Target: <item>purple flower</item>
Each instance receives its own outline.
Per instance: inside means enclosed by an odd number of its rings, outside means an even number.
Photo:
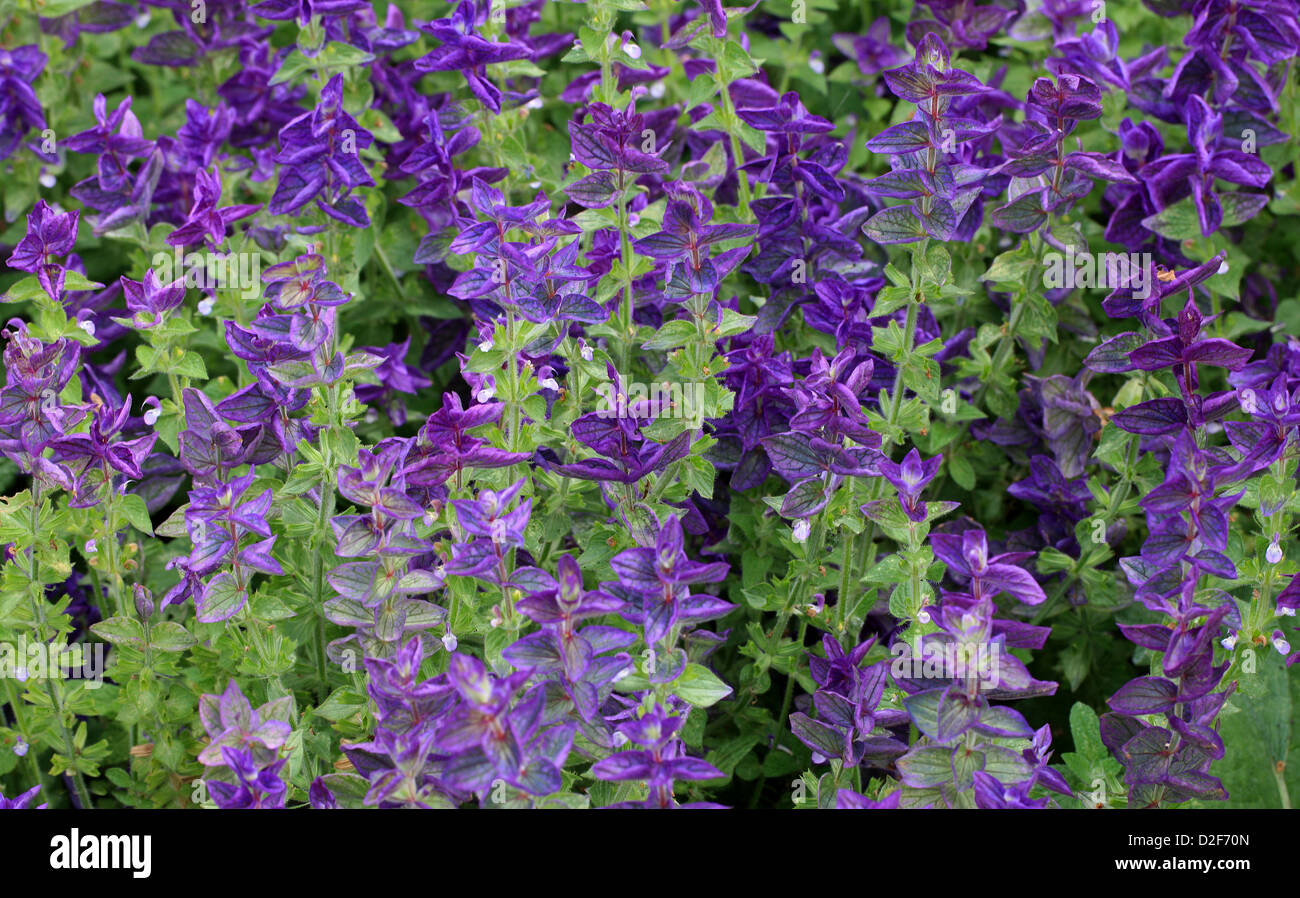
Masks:
[[[74,152],[97,155],[98,185],[102,191],[113,192],[126,188],[132,179],[127,166],[130,159],[146,156],[153,147],[153,142],[144,138],[139,120],[131,110],[132,100],[130,96],[125,97],[113,113],[108,114],[105,95],[99,93],[92,104],[97,126],[69,137],[64,142],[64,146]]]
[[[167,237],[167,243],[172,246],[185,247],[201,244],[214,249],[225,241],[227,229],[232,222],[253,214],[262,207],[257,204],[242,204],[220,208],[216,207],[221,198],[222,188],[219,170],[215,168],[197,173],[193,205],[185,221]]]
[[[287,798],[288,787],[279,774],[289,759],[281,758],[265,765],[258,764],[251,753],[227,747],[221,747],[221,754],[224,765],[234,777],[235,784],[213,779],[207,780],[208,788],[215,804],[222,809],[282,809]]]
[[[330,217],[357,227],[365,227],[370,223],[364,204],[350,194],[354,188],[373,185],[374,181],[360,159],[359,153],[373,144],[373,135],[361,126],[343,107],[342,75],[334,75],[321,90],[320,99],[314,110],[299,116],[283,126],[279,132],[280,151],[272,158],[279,166],[279,179],[268,209],[272,214],[296,214],[311,201]]]
[[[683,297],[688,293],[713,294],[720,282],[742,259],[748,248],[742,246],[743,253],[734,250],[724,253],[715,260],[709,259],[709,248],[712,244],[751,236],[757,231],[757,226],[736,224],[706,225],[712,213],[712,206],[697,194],[682,193],[670,199],[664,215],[662,231],[636,241],[632,246],[637,253],[671,264],[669,279],[670,289],[676,286]]]
[[[1144,176],[1148,179],[1157,207],[1163,209],[1190,195],[1194,202],[1203,235],[1208,236],[1218,230],[1223,220],[1223,205],[1214,190],[1215,179],[1250,187],[1263,188],[1272,177],[1271,167],[1256,156],[1239,150],[1214,148],[1223,134],[1223,116],[1213,111],[1199,96],[1192,96],[1185,112],[1186,129],[1192,153],[1167,155],[1145,167]],[[1234,198],[1240,200],[1237,216],[1243,220],[1251,217],[1268,202],[1266,195],[1236,194]]]
[[[463,0],[457,6],[451,18],[434,20],[419,26],[421,30],[441,41],[443,45],[414,61],[414,68],[421,72],[458,71],[463,74],[471,91],[494,115],[501,112],[502,91],[487,77],[485,65],[526,58],[532,55],[527,47],[513,41],[489,41],[477,33],[477,26],[486,20],[490,1],[484,3],[481,11],[474,0]]]
[[[8,799],[0,792],[0,809],[29,809],[31,802],[42,789],[39,785],[17,795],[13,799]],[[42,803],[35,809],[48,809],[48,803]]]
[[[686,756],[684,744],[675,736],[686,722],[685,717],[669,715],[660,704],[640,719],[627,720],[617,726],[617,732],[630,742],[642,748],[618,752],[594,764],[590,772],[600,780],[626,782],[646,782],[650,795],[643,803],[624,803],[613,807],[671,808],[676,807],[717,807],[716,805],[698,804],[678,805],[673,795],[675,781],[696,781],[725,778],[724,774],[712,765],[700,759]]]
[[[679,519],[670,513],[660,521],[654,548],[630,548],[615,556],[610,563],[618,577],[618,584],[640,600],[640,612],[625,612],[625,616],[644,626],[646,643],[653,644],[667,636],[674,625],[680,622],[708,620],[722,616],[735,606],[712,595],[690,594],[688,586],[703,582],[719,582],[725,579],[729,566],[726,562],[704,563],[690,561],[685,552],[683,530]]]
[[[183,277],[168,284],[162,284],[152,268],[147,270],[142,281],[134,281],[123,276],[120,281],[127,308],[133,314],[129,322],[132,327],[141,330],[147,330],[161,324],[167,312],[179,307],[184,302],[186,290]],[[126,323],[126,319],[114,319]]]
[[[284,719],[291,711],[293,699],[286,697],[269,702],[254,710],[236,682],[231,679],[222,695],[206,694],[200,697],[199,714],[208,737],[208,743],[199,754],[199,761],[208,766],[230,765],[224,753],[232,750],[263,763],[270,763],[292,733],[292,727]]]
[[[31,85],[44,69],[48,58],[33,44],[8,50],[0,48],[0,147],[0,161],[8,158],[32,129],[44,131],[46,124],[41,104]]]
[[[812,750],[814,763],[821,763],[830,758],[841,759],[847,766],[857,766],[865,757],[886,763],[904,753],[908,747],[889,732],[889,728],[907,722],[904,712],[878,709],[886,687],[889,664],[883,661],[864,667],[865,656],[876,643],[874,636],[862,641],[848,653],[834,637],[828,634],[823,637],[824,658],[809,654],[810,673],[819,686],[811,702],[817,713],[816,719],[801,711],[790,714],[790,726],[795,736]]]
[[[27,217],[27,232],[7,259],[8,266],[35,274],[46,292],[57,301],[62,299],[66,267],[55,259],[71,252],[75,243],[79,216],[79,211],[61,213],[56,211],[43,200],[39,199]]]
[[[881,475],[898,490],[898,498],[904,512],[910,520],[920,523],[927,521],[928,512],[925,503],[920,500],[921,493],[937,474],[942,461],[942,456],[936,456],[923,461],[918,451],[914,447],[907,454],[901,464],[897,464],[883,457],[876,462]]]
[[[1005,553],[989,558],[986,536],[982,529],[970,529],[958,536],[942,533],[931,533],[930,543],[937,558],[948,565],[949,573],[969,583],[970,594],[976,599],[990,599],[1004,592],[1021,602],[1030,605],[1040,604],[1047,598],[1042,589],[1030,574],[1014,563],[1032,557],[1032,553]]]
[[[369,7],[365,0],[263,0],[250,7],[249,11],[255,15],[265,19],[280,21],[296,19],[301,25],[306,26],[316,17],[329,18],[347,15]]]

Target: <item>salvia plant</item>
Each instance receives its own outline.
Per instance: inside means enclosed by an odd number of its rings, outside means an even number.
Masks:
[[[1300,684],[1293,622],[1300,603],[1300,92],[1297,0],[1169,0],[1015,3],[632,0],[425,0],[396,4],[355,0],[0,0],[0,322],[0,808],[984,808],[1289,807],[1300,764],[1288,764]]]

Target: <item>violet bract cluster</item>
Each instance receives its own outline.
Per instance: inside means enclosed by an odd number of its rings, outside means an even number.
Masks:
[[[1153,0],[1109,17],[1104,6],[890,3],[879,9],[657,2],[220,2],[198,10],[98,0],[0,16],[0,288],[5,308],[0,417],[0,807],[1039,809],[1190,806],[1290,807],[1298,768],[1288,765],[1300,567],[1295,532],[1300,451],[1299,8],[1294,0]],[[37,646],[64,670],[15,657],[17,644]]]

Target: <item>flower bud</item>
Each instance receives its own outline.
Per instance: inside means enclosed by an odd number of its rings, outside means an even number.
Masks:
[[[136,613],[142,620],[146,620],[153,616],[156,607],[151,590],[140,584],[134,584],[133,589],[133,596]]]
[[[1280,544],[1280,535],[1274,532],[1272,540],[1267,548],[1265,555],[1266,560],[1271,564],[1276,565],[1282,561],[1283,555]]]

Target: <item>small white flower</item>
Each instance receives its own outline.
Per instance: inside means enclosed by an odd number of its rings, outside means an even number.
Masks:
[[[147,27],[151,20],[151,14],[149,10],[144,10],[137,15],[134,20],[134,23],[138,29],[143,29]]]
[[[920,623],[926,624],[930,623],[932,619],[930,614],[926,607],[923,607],[918,611],[917,618]]]
[[[663,81],[656,81],[649,86],[649,95],[656,100],[661,99],[666,95],[666,87]]]
[[[623,732],[614,732],[612,739],[615,748],[620,748],[628,742],[628,738]]]
[[[624,53],[630,58],[635,59],[639,59],[642,54],[641,48],[636,43],[629,39],[624,43],[622,48]]]
[[[29,745],[20,736],[15,745],[13,751],[19,757],[25,757],[28,752]]]
[[[1276,616],[1283,617],[1292,617],[1296,616],[1296,609],[1289,607],[1279,607],[1276,611]]]
[[[793,540],[797,543],[803,543],[807,540],[810,533],[810,523],[805,519],[800,519],[793,524],[792,533]]]
[[[375,423],[379,417],[378,411],[373,408],[368,408],[364,416],[365,423]]]
[[[26,682],[29,676],[28,668],[21,666],[15,669],[15,678],[20,682]]]
[[[143,415],[143,420],[146,425],[151,427],[155,425],[160,416],[160,409],[150,407],[146,409]]]
[[[94,538],[86,541],[84,551],[86,555],[92,555],[97,553],[97,542]]]
[[[541,182],[537,180],[529,182],[530,189],[537,189],[541,187]]]
[[[495,395],[495,386],[484,386],[475,393],[476,400],[481,403],[491,400]]]
[[[1234,649],[1238,639],[1237,634],[1233,634],[1221,640],[1221,644],[1225,650],[1230,651]]]
[[[1275,565],[1279,563],[1283,560],[1283,554],[1280,545],[1280,535],[1275,533],[1271,542],[1266,550],[1265,557],[1269,563]]]
[[[635,213],[629,213],[629,219],[628,217],[629,226],[634,227],[638,224],[640,219],[639,214]]]
[[[206,316],[211,314],[215,304],[215,299],[208,297],[198,302],[198,312],[202,315]]]
[[[612,682],[617,682],[625,678],[633,672],[633,668],[630,666],[622,669],[617,673],[615,675]]]
[[[46,188],[52,188],[56,183],[56,178],[51,174],[47,172],[43,172],[39,177],[39,181],[42,186]]]
[[[544,105],[543,98],[537,97],[528,101],[525,105],[525,107],[531,110],[542,109]]]
[[[554,378],[549,377],[539,381],[540,388],[553,391],[554,392],[559,392],[560,387]]]
[[[1274,631],[1272,638],[1272,643],[1274,647],[1280,654],[1285,655],[1289,654],[1291,650],[1291,646],[1284,636],[1281,631]]]
[[[446,632],[441,638],[442,643],[448,652],[452,652],[456,650],[458,646],[458,641],[455,635],[450,632]]]
[[[820,54],[810,55],[809,66],[816,74],[821,75],[825,73],[825,62],[820,58]]]
[[[478,350],[482,352],[489,352],[495,347],[492,338],[486,339],[478,345]]]
[[[79,322],[79,327],[90,336],[94,336],[96,329],[93,321],[87,320]]]
[[[580,340],[579,350],[581,357],[586,361],[593,361],[594,355],[592,348],[584,342]]]
[[[1221,262],[1220,266],[1217,272],[1219,274],[1224,274],[1228,272],[1230,267],[1226,259]]]

